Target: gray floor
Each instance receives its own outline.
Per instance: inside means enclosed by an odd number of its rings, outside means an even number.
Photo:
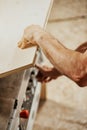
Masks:
[[[41,102],[40,105],[37,116],[33,130],[87,130],[87,116],[86,111],[82,111],[78,109],[73,109],[72,107],[68,107],[63,104],[59,104],[53,101],[49,100],[45,101],[47,102]]]

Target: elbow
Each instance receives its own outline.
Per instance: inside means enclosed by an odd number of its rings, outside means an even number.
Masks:
[[[74,75],[72,76],[72,80],[80,87],[86,87],[87,85],[87,73],[86,75],[83,71],[83,73],[81,73],[78,75]]]
[[[74,72],[72,75],[72,80],[76,82],[80,87],[84,87],[87,86],[87,69],[86,64],[83,59],[84,58],[81,58],[77,65],[78,66],[74,69],[73,73]]]
[[[83,88],[83,87],[87,87],[87,84],[84,84],[84,83],[80,81],[80,82],[75,83],[80,87]]]
[[[72,79],[79,87],[84,87],[84,86],[81,82],[82,77],[79,75],[74,75],[73,74]]]
[[[82,77],[81,75],[77,75],[73,74],[72,77],[71,77],[73,81],[77,83],[80,82],[80,81]]]
[[[71,79],[78,85],[80,86],[78,87],[83,87],[87,86],[87,74],[84,68],[83,69],[79,69],[78,72],[72,74]]]

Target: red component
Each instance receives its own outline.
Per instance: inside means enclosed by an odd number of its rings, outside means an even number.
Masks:
[[[29,115],[29,111],[27,110],[22,110],[20,113],[20,118],[23,118],[28,119]]]

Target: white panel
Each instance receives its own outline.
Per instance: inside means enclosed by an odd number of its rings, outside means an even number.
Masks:
[[[2,74],[9,71],[14,70],[21,67],[31,64],[32,64],[33,60],[35,56],[36,47],[25,49],[27,50],[21,50],[17,47],[17,43],[21,38],[23,34],[24,28],[32,24],[37,24],[43,27],[44,26],[48,11],[50,6],[51,0],[0,0],[0,78]]]

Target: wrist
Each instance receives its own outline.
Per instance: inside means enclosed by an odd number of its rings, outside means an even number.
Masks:
[[[38,42],[42,39],[43,33],[44,32],[35,32],[34,34],[34,38],[37,44],[38,44]]]
[[[34,38],[37,44],[38,45],[39,45],[45,41],[45,43],[48,39],[49,35],[47,32],[43,31],[38,31],[40,32],[35,32],[34,34]]]

